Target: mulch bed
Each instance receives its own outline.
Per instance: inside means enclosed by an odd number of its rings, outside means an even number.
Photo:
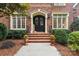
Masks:
[[[79,53],[73,52],[66,46],[56,43],[55,46],[58,50],[62,56],[79,56]]]
[[[15,43],[15,46],[11,48],[7,49],[0,49],[0,56],[12,56],[22,47],[24,42],[22,41],[24,40],[11,40],[11,39],[9,40]],[[0,41],[0,44],[3,42],[5,41]]]

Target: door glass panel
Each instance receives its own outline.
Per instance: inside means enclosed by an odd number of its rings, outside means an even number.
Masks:
[[[38,25],[38,17],[36,17],[35,20],[35,24]]]
[[[43,18],[40,18],[40,25],[43,25]]]

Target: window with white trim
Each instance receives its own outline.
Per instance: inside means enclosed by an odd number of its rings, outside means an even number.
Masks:
[[[66,6],[66,3],[54,3],[54,6]]]
[[[55,28],[60,29],[58,28],[63,29],[67,29],[68,28],[67,24],[68,26],[67,14],[53,14],[53,28]]]
[[[25,30],[26,28],[26,16],[18,15],[12,15],[11,18],[11,29],[14,30]]]

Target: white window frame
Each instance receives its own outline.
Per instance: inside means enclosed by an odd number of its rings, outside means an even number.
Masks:
[[[66,3],[54,3],[54,6],[66,6]]]
[[[18,24],[17,23],[17,14],[16,17],[16,28],[13,28],[13,19],[11,14],[10,17],[10,29],[13,30],[26,30],[26,20],[27,20],[25,16],[25,28],[22,28],[22,22],[21,23],[21,28],[17,28]],[[20,20],[21,22],[22,20],[21,16],[22,17],[20,14],[21,18],[20,16],[21,19]]]
[[[57,12],[59,13],[55,12],[53,13],[52,14],[52,29],[68,29],[68,19],[69,13],[65,12]],[[66,23],[67,24],[66,27],[67,28],[58,28],[58,19],[57,22],[57,28],[54,28],[54,19],[53,15],[56,14],[67,14]],[[62,25],[60,26],[62,27]],[[62,22],[62,21],[61,20],[61,22]]]

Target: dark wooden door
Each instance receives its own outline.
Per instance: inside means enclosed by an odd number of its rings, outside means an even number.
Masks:
[[[45,17],[40,15],[36,16],[33,18],[33,23],[35,27],[35,31],[40,32],[45,32]]]

